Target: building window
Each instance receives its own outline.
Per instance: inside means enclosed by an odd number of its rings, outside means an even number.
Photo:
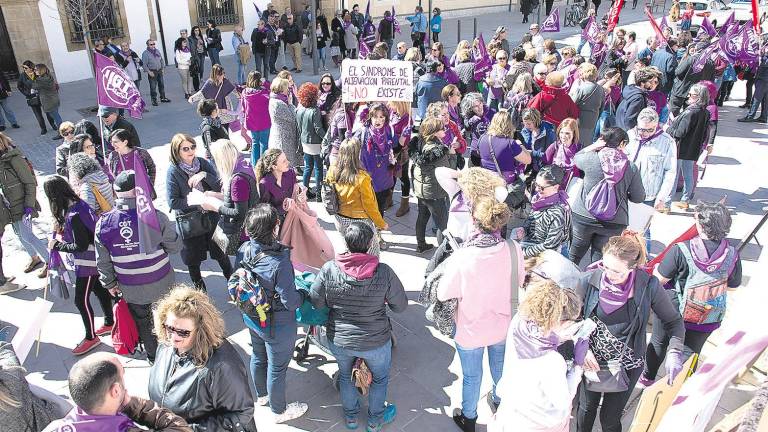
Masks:
[[[86,2],[87,7],[86,16],[89,22],[90,34],[92,40],[100,39],[105,36],[115,38],[119,38],[124,36],[120,11],[117,0],[100,0]],[[71,43],[84,43],[84,36],[83,27],[79,19],[72,18],[79,12],[75,11],[67,10],[68,22],[70,28],[69,35]],[[66,8],[69,9],[69,2],[65,2]]]
[[[235,0],[195,0],[197,11],[197,24],[200,26],[205,26],[207,20],[211,19],[215,22],[217,26],[224,25],[233,25],[239,23],[239,17],[237,5]]]

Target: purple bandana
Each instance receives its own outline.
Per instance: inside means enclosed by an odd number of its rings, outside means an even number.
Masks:
[[[561,204],[568,207],[568,196],[565,191],[560,190],[554,194],[547,197],[541,197],[539,193],[534,195],[531,200],[532,210],[537,211],[550,207],[554,205]]]
[[[384,154],[388,152],[387,147],[387,125],[381,128],[375,128],[372,126],[369,127],[370,135],[371,137],[367,144],[369,153],[373,151],[373,144],[375,144],[380,153]]]
[[[190,50],[189,46],[188,46],[181,48],[180,52],[181,51],[187,53],[191,52],[190,51]]]
[[[280,93],[272,93],[271,96],[272,98],[280,100],[286,103],[287,104],[289,104],[288,100],[288,96],[284,94]]]
[[[154,57],[159,58],[161,57],[161,54],[157,48],[149,48],[147,49]]]
[[[613,148],[605,147],[598,152],[601,168],[605,177],[610,183],[615,184],[619,182],[623,177],[627,168],[629,165],[629,161],[623,152]]]
[[[628,300],[634,289],[635,269],[630,272],[626,280],[620,284],[613,284],[607,277],[601,260],[588,266],[586,270],[601,268],[602,272],[599,289],[599,304],[602,310],[607,314],[611,314],[623,306]]]
[[[711,273],[719,269],[726,260],[728,248],[728,241],[724,238],[710,257],[701,237],[697,236],[690,240],[690,248],[693,261],[700,270],[707,273]]]
[[[578,152],[580,146],[576,143],[572,142],[570,146],[565,146],[558,140],[556,143],[556,148],[552,163],[555,165],[559,166],[566,170],[572,169],[574,166],[573,156]]]
[[[513,341],[513,345],[519,359],[531,359],[540,357],[557,348],[559,341],[558,337],[553,333],[545,337],[539,328],[534,322],[524,319],[518,314],[510,325],[510,329]]]
[[[126,58],[126,59],[131,57],[132,52],[129,48],[129,51],[123,51],[122,48],[119,52],[122,57]]]

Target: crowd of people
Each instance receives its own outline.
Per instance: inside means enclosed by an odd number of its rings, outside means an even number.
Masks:
[[[599,413],[602,431],[621,431],[621,417],[635,385],[648,386],[657,381],[662,364],[670,382],[724,320],[727,291],[742,284],[739,254],[726,240],[732,218],[723,203],[698,202],[692,212],[697,235],[673,246],[650,265],[650,232],[629,231],[629,212],[643,204],[666,213],[681,186],[677,209],[688,210],[695,188],[696,160],[712,150],[727,69],[708,59],[699,73],[691,69],[705,43],[684,30],[660,47],[653,39],[640,51],[634,33],[616,29],[609,49],[603,32],[586,58],[581,47],[556,47],[534,24],[515,47],[500,26],[487,46],[493,65],[486,74],[475,73],[480,41],[462,41],[452,54],[440,43],[440,9],[433,14],[429,52],[425,52],[426,19],[420,6],[409,19],[414,47],[393,46],[392,13],[376,26],[354,6],[328,23],[318,10],[318,53],[329,43],[334,61],[357,56],[358,36],[371,45],[367,59],[391,59],[412,63],[415,82],[413,100],[345,103],[332,73],[298,86],[290,71],[274,68],[280,45],[289,50],[300,73],[303,27],[289,11],[282,17],[269,5],[251,38],[256,69],[251,71],[242,27],[237,27],[232,40],[239,61],[236,81],[230,81],[218,61],[222,34],[211,21],[204,35],[198,26],[180,35],[175,55],[186,96],[201,116],[200,139],[183,132],[171,136],[164,195],[174,219],[156,210],[156,240],[149,246],[142,237],[146,197],[155,199],[156,161],[142,146],[137,130],[116,109],[100,106],[101,130],[87,120],[61,121],[53,107],[41,104],[65,141],[56,149],[56,173],[42,183],[54,223],[47,245],[31,232],[31,220],[39,216],[35,173],[15,142],[0,131],[0,184],[6,205],[0,207],[0,226],[11,224],[30,258],[25,273],[41,266],[41,278],[65,264],[75,273],[73,300],[83,320],[84,338],[71,352],[84,356],[115,329],[114,301],[125,301],[151,367],[147,400],[126,393],[123,368],[117,358],[101,352],[84,357],[70,371],[69,390],[76,407],[68,412],[31,392],[22,374],[0,375],[0,410],[21,426],[34,417],[37,431],[131,429],[140,426],[161,430],[216,430],[255,431],[254,406],[269,406],[277,424],[303,416],[309,406],[287,396],[286,377],[297,336],[297,308],[325,311],[328,348],[339,366],[339,391],[345,427],[357,430],[362,401],[355,386],[367,377],[367,431],[379,431],[397,417],[397,405],[386,397],[394,345],[389,315],[410,307],[399,274],[379,258],[389,247],[385,214],[398,204],[394,217],[404,216],[416,198],[415,252],[429,259],[421,300],[429,320],[454,342],[462,369],[462,396],[452,418],[461,431],[476,430],[485,350],[494,386],[485,399],[493,413],[488,430],[569,431],[591,431]],[[314,236],[297,245],[283,242],[298,210],[311,215],[309,201],[323,202],[346,246],[323,263],[306,284],[301,272],[313,264],[296,260],[304,247],[317,249]],[[200,265],[209,258],[217,262],[252,341],[248,368],[227,339],[222,313],[208,296]],[[153,103],[166,102],[161,61],[151,39],[143,56],[112,52],[115,62],[133,62],[148,72]],[[177,285],[170,257],[179,252],[192,284]],[[242,151],[229,139],[237,121],[249,146]],[[36,64],[32,89],[44,85],[47,69]],[[99,301],[105,319],[97,328],[90,294]],[[0,270],[3,294],[21,289]],[[210,78],[201,83],[205,56],[211,58]],[[0,367],[14,371],[12,351]],[[432,219],[436,244],[427,242]],[[764,56],[756,74],[768,71]],[[652,323],[652,338],[646,341],[647,322]],[[109,40],[95,49],[110,51]]]

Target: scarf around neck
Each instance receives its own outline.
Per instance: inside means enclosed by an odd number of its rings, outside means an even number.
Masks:
[[[566,192],[558,189],[558,192],[554,194],[547,197],[541,197],[538,193],[533,196],[531,200],[532,210],[537,211],[556,205],[561,204],[568,208],[568,196]]]
[[[707,273],[711,273],[719,269],[724,263],[728,255],[728,241],[724,238],[710,256],[705,246],[703,240],[699,235],[690,240],[690,249],[693,260],[696,266],[702,271]]]
[[[647,143],[653,140],[661,135],[664,132],[658,125],[656,129],[648,138],[640,138],[638,134],[639,141],[638,148],[632,161],[635,162],[639,156],[642,147]]]
[[[180,50],[180,51],[185,53],[189,53],[190,51],[189,45],[185,46],[187,47],[182,47]]]
[[[373,151],[374,147],[378,149],[379,152],[383,154],[388,153],[388,149],[386,148],[388,136],[387,131],[387,124],[383,127],[379,128],[375,128],[371,125],[369,128],[370,134],[370,138],[367,144],[369,153]]]
[[[288,96],[284,94],[280,93],[272,93],[271,96],[272,98],[280,100],[288,104]]]
[[[559,140],[556,143],[556,147],[555,154],[553,158],[553,164],[561,167],[566,170],[572,169],[575,165],[573,159],[574,156],[577,152],[579,147],[578,143],[573,142],[568,146],[563,145]]]
[[[200,171],[201,167],[200,160],[196,157],[194,157],[192,163],[193,164],[187,164],[181,160],[178,165],[190,178],[196,174]],[[202,191],[203,190],[201,181],[194,188]]]
[[[587,270],[598,268],[602,270],[601,278],[599,288],[599,305],[605,313],[610,315],[624,305],[632,294],[634,290],[634,283],[636,268],[631,271],[624,282],[619,284],[612,283],[607,277],[603,267],[602,259],[588,266]]]
[[[476,230],[471,237],[460,246],[464,247],[468,247],[472,246],[481,247],[489,247],[493,246],[505,240],[502,237],[500,232],[486,233]]]
[[[515,350],[519,359],[531,359],[540,357],[557,348],[559,339],[553,332],[547,336],[543,335],[539,327],[532,321],[526,320],[518,314],[514,317],[513,321],[510,325],[510,330]]]
[[[162,56],[157,48],[153,48],[149,47],[147,49],[154,57],[159,58]]]

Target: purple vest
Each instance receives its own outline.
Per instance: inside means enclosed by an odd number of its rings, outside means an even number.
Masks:
[[[62,240],[67,243],[72,243],[74,240],[72,229],[72,219],[78,215],[82,223],[92,232],[94,231],[96,222],[96,217],[93,211],[85,201],[78,201],[70,207],[66,217]],[[73,260],[77,277],[85,277],[98,275],[96,264],[95,246],[92,242],[86,251],[72,253]]]
[[[136,209],[126,209],[117,208],[101,215],[96,228],[96,234],[99,240],[108,249],[114,268],[116,277],[120,285],[134,286],[155,283],[167,275],[172,269],[168,254],[161,248],[156,251],[146,254],[139,253],[139,244],[138,218]]]

